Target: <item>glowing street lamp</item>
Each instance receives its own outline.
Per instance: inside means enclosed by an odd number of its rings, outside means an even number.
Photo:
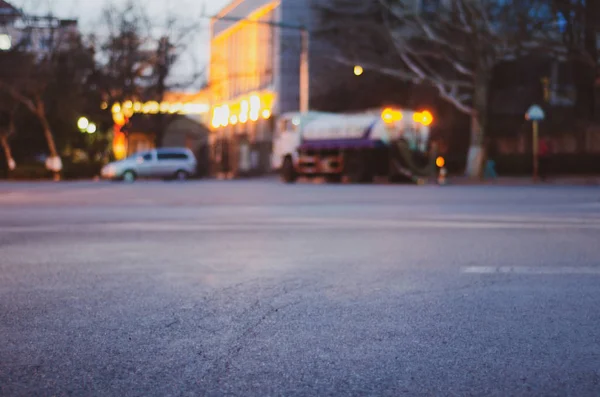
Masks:
[[[354,68],[354,72],[355,76],[361,76],[364,72],[364,70],[362,66],[358,65],[357,64]]]
[[[6,34],[0,34],[0,51],[7,51],[11,50],[12,46],[12,41],[11,36],[10,36]]]
[[[87,130],[90,124],[89,120],[85,117],[82,117],[78,119],[77,125],[80,130],[83,131]]]
[[[95,123],[89,123],[89,124],[86,129],[86,132],[89,134],[93,134],[97,131],[97,127]]]

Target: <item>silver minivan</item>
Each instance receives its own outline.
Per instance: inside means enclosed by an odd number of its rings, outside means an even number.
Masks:
[[[122,180],[128,182],[132,182],[139,178],[161,178],[168,179],[185,180],[196,173],[197,161],[192,151],[186,148],[160,148],[158,149],[137,153],[123,160],[110,163],[103,167],[101,171],[101,177],[105,179]]]

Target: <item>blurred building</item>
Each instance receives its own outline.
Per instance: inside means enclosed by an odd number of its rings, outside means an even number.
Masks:
[[[300,109],[300,62],[302,43],[301,27],[311,30],[313,22],[313,0],[234,0],[215,17],[211,25],[211,58],[209,76],[209,84],[212,100],[211,125],[212,129],[211,142],[214,171],[226,175],[260,174],[270,171],[270,157],[275,117],[280,114]],[[318,46],[312,41],[309,56],[311,86],[315,84],[319,66],[317,55]]]
[[[66,45],[70,39],[79,35],[78,25],[76,20],[64,19],[57,18],[51,15],[45,16],[39,16],[27,14],[18,9],[4,0],[0,0],[0,51],[5,51],[16,49],[36,54],[42,56],[61,48],[61,46]]]
[[[353,66],[339,63],[332,59],[342,51],[330,40],[324,39],[327,21],[323,19],[323,9],[335,4],[329,0],[233,0],[213,18],[211,25],[211,58],[209,72],[209,87],[211,99],[211,142],[213,171],[217,174],[226,176],[253,175],[270,172],[270,157],[274,126],[277,116],[287,112],[301,110],[301,58],[303,45],[301,27],[310,31],[308,53],[311,110],[339,111],[335,104],[346,103],[345,111],[381,105],[372,99],[377,87],[362,93],[370,99],[361,102],[357,80],[353,72]],[[407,0],[417,11],[434,9],[449,0]],[[339,98],[351,88],[355,89],[349,98]],[[381,85],[389,85],[380,76]],[[380,101],[391,96],[382,95]]]

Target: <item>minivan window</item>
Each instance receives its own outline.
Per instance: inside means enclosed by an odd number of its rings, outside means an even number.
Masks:
[[[188,156],[184,153],[166,152],[159,152],[157,155],[159,161],[162,160],[188,160]]]
[[[148,152],[137,152],[130,155],[125,159],[128,160],[137,160],[140,158],[141,158],[148,161],[152,159],[152,154]]]

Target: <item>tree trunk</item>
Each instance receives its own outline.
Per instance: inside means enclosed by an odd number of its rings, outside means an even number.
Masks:
[[[10,171],[14,170],[14,169],[16,165],[13,157],[12,156],[12,152],[8,142],[8,138],[6,134],[2,134],[0,137],[0,144],[2,145],[5,155],[7,162],[9,172]]]
[[[49,150],[51,158],[60,160],[51,129],[46,116],[45,107],[43,103],[39,98],[37,101],[36,114],[42,126],[46,140],[47,140]],[[54,174],[54,180],[59,182],[60,178],[60,172],[62,169],[62,162],[58,165],[60,169],[56,169],[52,170]]]
[[[473,100],[474,111],[471,116],[471,136],[470,145],[467,162],[466,175],[472,178],[482,178],[483,174],[485,159],[485,150],[484,146],[485,136],[485,130],[487,125],[488,103],[488,80],[485,76],[476,79]]]
[[[159,47],[157,55],[159,60],[156,66],[157,74],[157,83],[156,88],[157,96],[157,100],[160,104],[164,100],[167,89],[167,81],[166,81],[170,71],[169,52],[171,46],[168,38],[162,38]],[[158,123],[158,126],[155,137],[155,145],[157,148],[162,146],[168,117],[163,112],[159,112],[157,119]]]
[[[39,120],[42,126],[44,133],[44,135],[47,141],[50,154],[51,157],[58,157],[58,153],[56,147],[51,128],[48,122],[44,110],[37,114]]]

